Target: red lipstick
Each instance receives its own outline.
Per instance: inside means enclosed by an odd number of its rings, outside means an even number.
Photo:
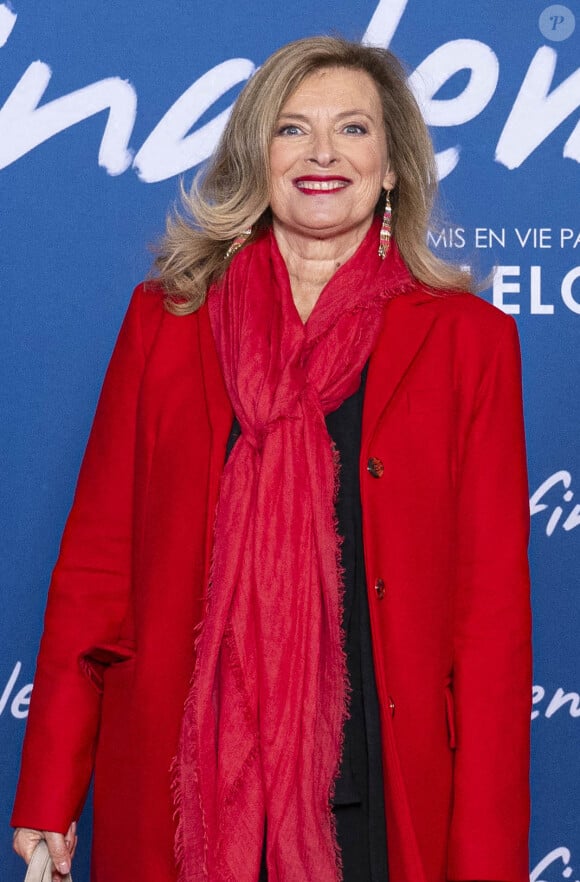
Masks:
[[[306,195],[311,195],[330,194],[339,192],[352,182],[351,180],[341,175],[304,175],[294,179],[293,183],[300,191]]]

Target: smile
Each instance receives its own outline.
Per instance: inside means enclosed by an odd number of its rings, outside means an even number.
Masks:
[[[300,178],[294,181],[296,187],[303,192],[330,192],[343,189],[351,182],[346,178],[328,178],[324,179],[306,178]]]

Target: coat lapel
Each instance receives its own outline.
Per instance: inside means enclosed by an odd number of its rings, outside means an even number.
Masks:
[[[436,316],[436,310],[428,309],[435,296],[420,290],[400,295],[387,303],[383,325],[375,350],[370,359],[365,394],[362,429],[362,450],[369,441],[377,424],[418,353],[431,328]],[[211,472],[220,475],[225,457],[225,449],[233,418],[233,411],[226,391],[211,329],[207,307],[199,309],[199,337],[209,422],[212,430],[212,455]]]
[[[208,585],[213,543],[213,529],[219,493],[219,485],[225,460],[227,442],[232,426],[233,412],[225,386],[211,327],[207,307],[205,303],[197,312],[200,355],[208,418],[211,430],[211,446],[209,467],[207,509],[208,513],[205,546],[206,573],[205,584]]]
[[[362,427],[362,451],[366,450],[376,426],[418,353],[431,328],[436,316],[436,310],[430,309],[429,305],[433,303],[434,295],[423,290],[419,290],[400,295],[387,303],[383,326],[375,350],[370,358],[365,394]]]
[[[211,426],[214,446],[225,448],[233,420],[233,412],[225,386],[209,318],[209,313],[205,303],[198,311],[199,342],[202,368],[209,422]]]

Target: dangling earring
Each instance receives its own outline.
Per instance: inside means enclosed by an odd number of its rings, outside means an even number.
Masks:
[[[252,227],[249,227],[237,236],[232,242],[226,252],[224,259],[228,259],[232,257],[236,252],[240,250],[247,240],[252,233]]]
[[[383,219],[380,234],[380,239],[379,243],[378,254],[381,259],[385,259],[390,246],[391,232],[391,226],[392,210],[390,198],[390,191],[387,191]]]

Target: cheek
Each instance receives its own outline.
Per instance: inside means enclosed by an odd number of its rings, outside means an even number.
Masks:
[[[285,142],[276,141],[270,149],[269,158],[270,171],[273,178],[276,176],[280,177],[286,173],[293,163],[295,159],[294,152],[292,149],[292,145]]]
[[[270,193],[271,199],[274,199],[280,195],[282,189],[283,179],[283,169],[276,154],[272,152],[270,155],[270,166],[269,170],[270,182]]]
[[[377,200],[381,190],[386,169],[385,171],[382,165],[374,164],[370,164],[362,173],[362,179],[361,183],[364,190],[369,196],[373,195]]]
[[[276,185],[281,173],[281,166],[278,151],[273,148],[271,148],[269,155],[269,172],[272,187]]]
[[[269,194],[269,204],[271,209],[275,215],[284,214],[290,204],[290,194],[287,187],[280,178],[276,178],[272,175]]]
[[[275,174],[274,170],[272,168],[271,172],[270,183],[270,191],[272,195],[280,197],[284,192],[287,188],[284,178],[280,175]]]
[[[381,181],[387,172],[388,164],[387,158],[380,149],[376,147],[361,154],[354,160],[364,181],[374,185],[375,181]]]

